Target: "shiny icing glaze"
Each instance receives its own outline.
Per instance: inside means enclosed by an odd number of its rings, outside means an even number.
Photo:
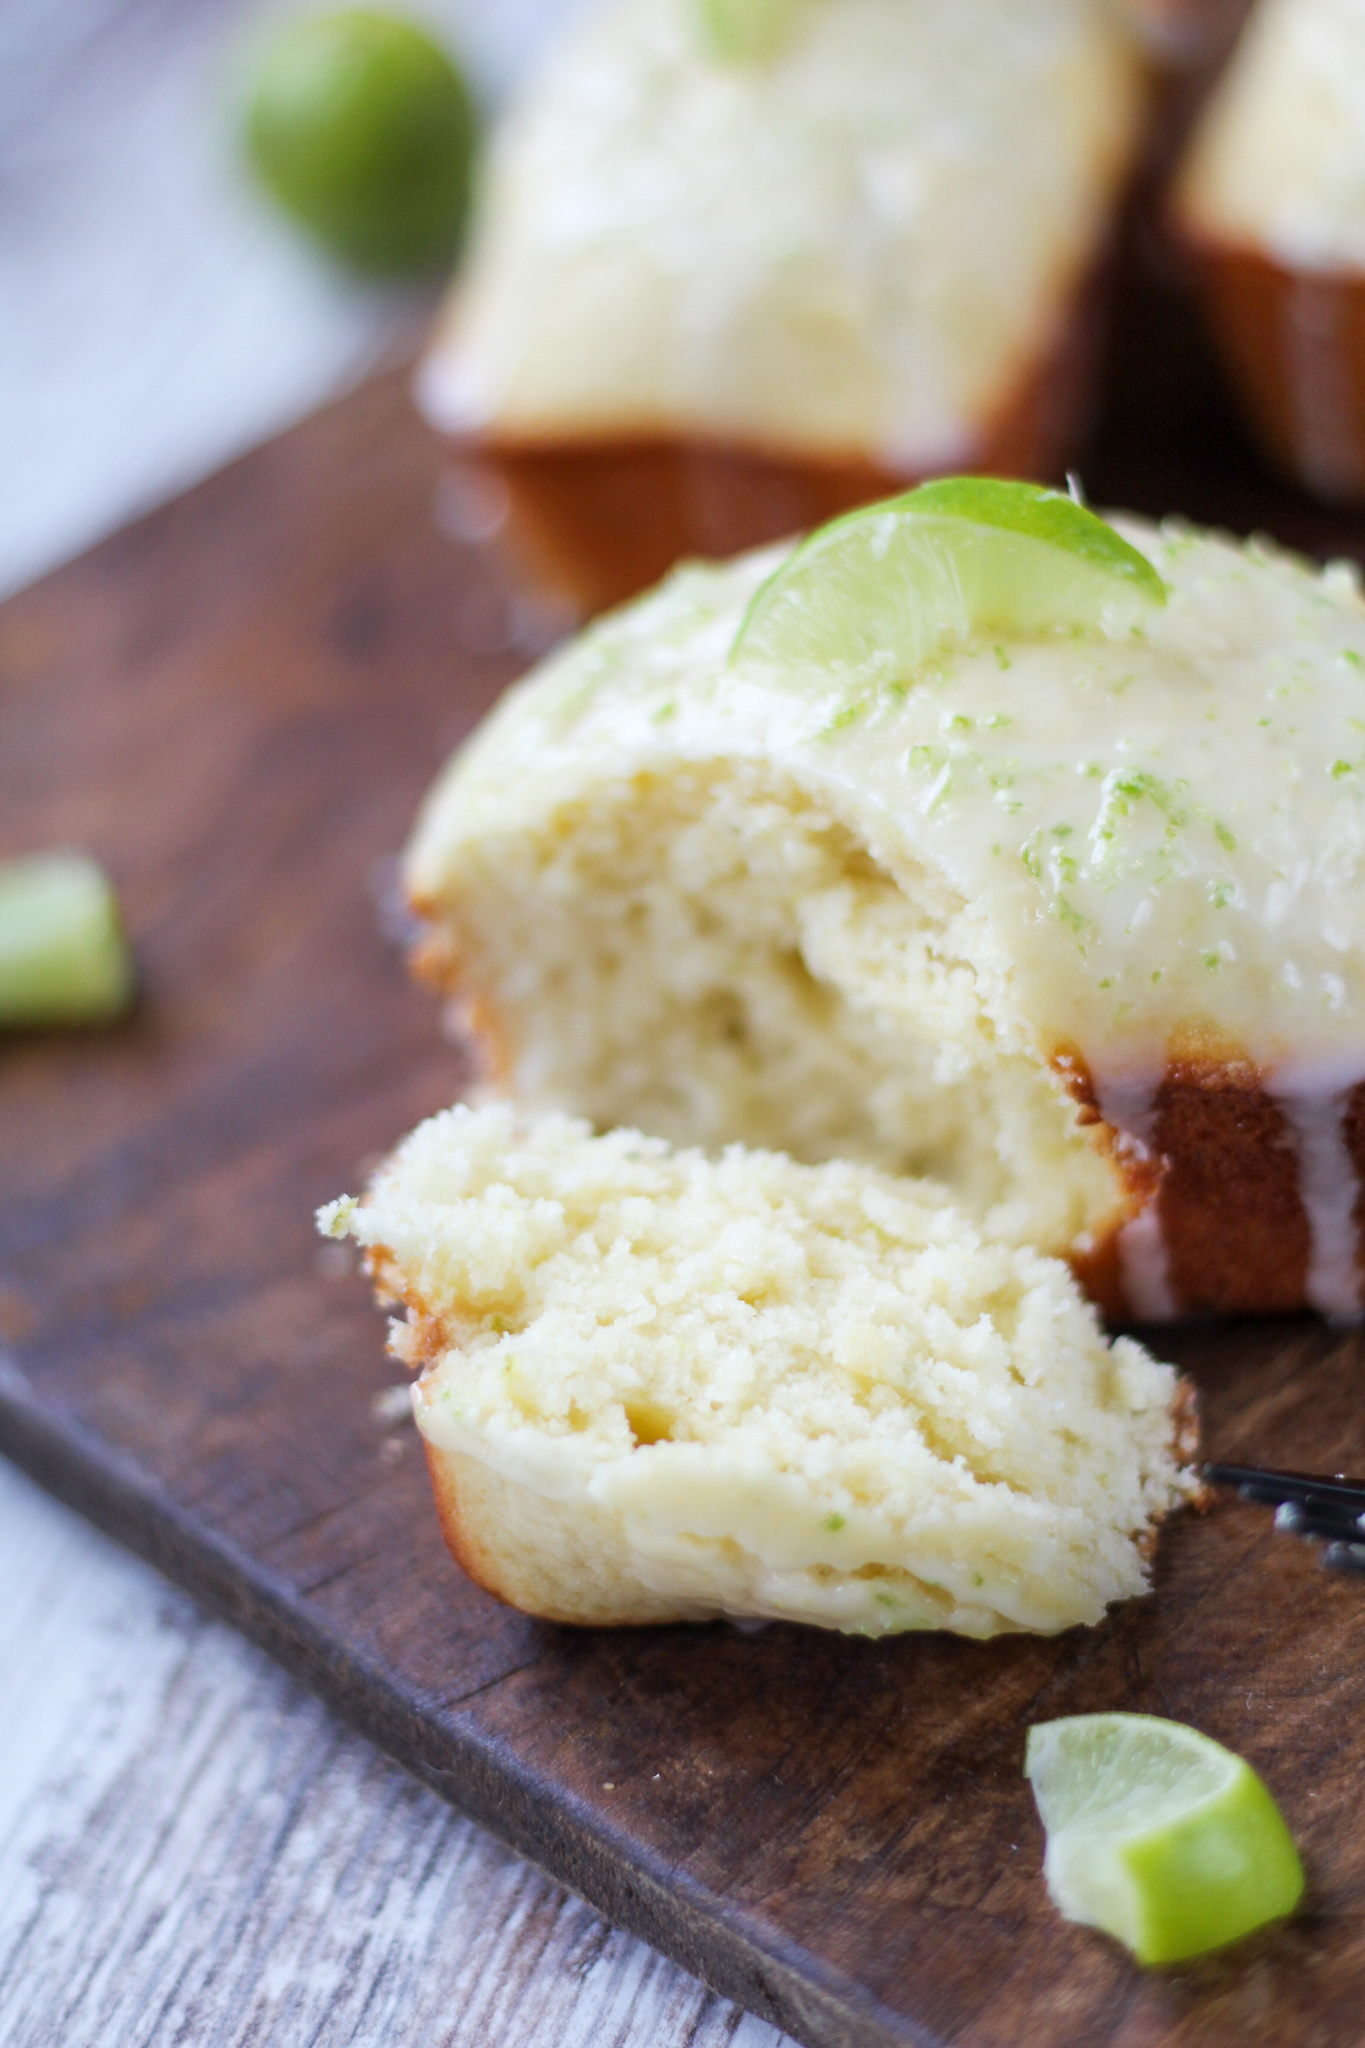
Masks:
[[[1133,43],[1101,0],[819,0],[796,9],[783,47],[763,62],[723,62],[708,53],[689,0],[619,0],[594,14],[513,116],[494,147],[467,263],[445,327],[418,383],[432,421],[450,431],[528,440],[679,431],[837,459],[861,454],[900,474],[960,461],[1053,343],[1070,295],[1092,259],[1135,146],[1143,87]]]
[[[1289,1120],[1314,1242],[1308,1294],[1328,1314],[1355,1312],[1355,1173],[1341,1133],[1345,1098],[1365,1074],[1365,613],[1354,572],[1339,564],[1320,572],[1271,548],[1123,518],[1115,522],[1167,580],[1169,599],[1118,640],[1094,635],[949,648],[902,682],[865,694],[825,672],[763,673],[727,661],[746,602],[781,551],[679,572],[659,591],[590,631],[516,690],[433,791],[408,859],[416,894],[437,897],[482,837],[542,825],[548,810],[609,780],[715,758],[762,762],[854,828],[872,856],[910,888],[925,865],[970,909],[978,992],[1002,1040],[1049,1058],[1069,1049],[1088,1070],[1101,1110],[1141,1161],[1153,1148],[1155,1095],[1173,1059],[1250,1061]],[[1174,1307],[1154,1212],[1129,1225],[1121,1249],[1131,1306],[1164,1315]]]

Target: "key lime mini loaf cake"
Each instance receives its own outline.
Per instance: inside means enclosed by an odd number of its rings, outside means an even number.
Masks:
[[[1106,522],[1037,486],[951,479],[835,522],[801,546],[678,571],[658,590],[589,630],[512,691],[431,792],[407,854],[408,890],[429,931],[418,964],[461,1004],[495,1082],[522,1102],[713,1149],[734,1142],[937,1178],[992,1238],[1065,1256],[1109,1313],[1162,1319],[1192,1309],[1358,1311],[1360,1180],[1365,1148],[1365,617],[1355,575],[1171,523]]]
[[[1255,429],[1273,459],[1324,498],[1365,499],[1365,10],[1357,0],[1262,0],[1197,133],[1175,193],[1175,222],[1189,250],[1214,332]]]
[[[625,1130],[595,1137],[583,1122],[497,1103],[437,1115],[402,1144],[361,1201],[332,1204],[323,1227],[361,1242],[384,1295],[407,1306],[393,1349],[423,1373],[414,1397],[447,1540],[472,1577],[519,1607],[554,1620],[604,1624],[741,1616],[787,1618],[867,1634],[940,1627],[975,1636],[1097,1622],[1109,1602],[1143,1592],[1155,1524],[1194,1490],[1182,1391],[1174,1373],[1126,1338],[1109,1345],[1062,1264],[981,1238],[938,1190],[844,1162],[815,1167],[734,1146],[715,1159]]]
[[[1102,260],[1141,137],[1146,80],[1134,40],[1106,0],[607,0],[561,52],[497,139],[475,216],[468,259],[418,386],[426,414],[510,489],[515,539],[589,610],[643,588],[687,553],[718,555],[799,530],[904,483],[955,466],[1051,474],[1084,423]]]

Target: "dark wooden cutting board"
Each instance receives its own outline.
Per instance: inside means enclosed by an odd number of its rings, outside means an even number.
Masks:
[[[960,2048],[1359,2043],[1365,2014],[1365,1585],[1324,1573],[1308,1548],[1271,1534],[1266,1512],[1231,1503],[1168,1532],[1153,1599],[1058,1639],[856,1641],[788,1626],[574,1633],[509,1612],[465,1580],[441,1548],[416,1438],[376,1423],[371,1397],[395,1378],[365,1286],[313,1237],[311,1214],[417,1119],[455,1096],[463,1076],[377,920],[372,883],[440,759],[517,670],[516,619],[483,553],[451,542],[434,516],[442,463],[393,375],[376,381],[0,609],[0,853],[76,841],[106,860],[124,896],[146,981],[137,1016],[109,1034],[11,1041],[0,1052],[0,1445],[42,1481],[225,1610],[417,1774],[625,1925],[808,2044],[950,2043]],[[1041,1837],[1021,1768],[1027,1725],[1062,1712],[1131,1707],[1185,1718],[1248,1755],[1278,1794],[1310,1869],[1310,1906],[1295,1923],[1191,1968],[1144,1976],[1115,1947],[1057,1918],[1040,1879]],[[1112,420],[1086,470],[1096,498],[1270,531],[1321,551],[1358,551],[1365,531],[1311,511],[1264,480],[1238,444],[1203,369],[1167,379],[1148,306],[1126,309]],[[1365,1470],[1365,1348],[1304,1323],[1212,1328],[1157,1340],[1197,1376],[1215,1453],[1313,1468]]]

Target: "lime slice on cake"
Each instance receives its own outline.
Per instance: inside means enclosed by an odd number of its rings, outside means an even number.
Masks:
[[[1047,1836],[1044,1870],[1051,1898],[1066,1918],[1103,1929],[1124,1943],[1145,1964],[1173,1963],[1217,1948],[1295,1910],[1305,1878],[1295,1846],[1266,1786],[1241,1758],[1185,1725],[1143,1714],[1109,1713],[1057,1719],[1030,1729],[1025,1765]]]
[[[844,515],[809,536],[756,593],[732,645],[731,660],[796,671],[813,670],[870,687],[906,679],[941,647],[989,638],[1022,638],[1088,632],[1116,638],[1131,632],[1151,606],[1164,604],[1167,589],[1151,563],[1106,522],[1067,495],[1033,484],[986,478],[944,478],[909,493]]]

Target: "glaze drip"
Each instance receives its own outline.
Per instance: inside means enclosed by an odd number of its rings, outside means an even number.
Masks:
[[[1310,1252],[1305,1291],[1307,1303],[1332,1322],[1355,1321],[1361,1314],[1356,1207],[1360,1181],[1345,1138],[1345,1117],[1351,1093],[1350,1087],[1330,1093],[1294,1087],[1282,1081],[1274,1096],[1296,1136],[1299,1158],[1300,1194],[1310,1227]]]
[[[1170,1275],[1170,1263],[1160,1215],[1158,1188],[1119,1233],[1118,1250],[1123,1291],[1131,1314],[1140,1321],[1168,1321],[1177,1317],[1178,1307]],[[1144,1165],[1157,1159],[1156,1130],[1156,1098],[1160,1081],[1127,1076],[1097,1085],[1097,1099],[1104,1118],[1118,1133],[1118,1150],[1128,1162]]]

